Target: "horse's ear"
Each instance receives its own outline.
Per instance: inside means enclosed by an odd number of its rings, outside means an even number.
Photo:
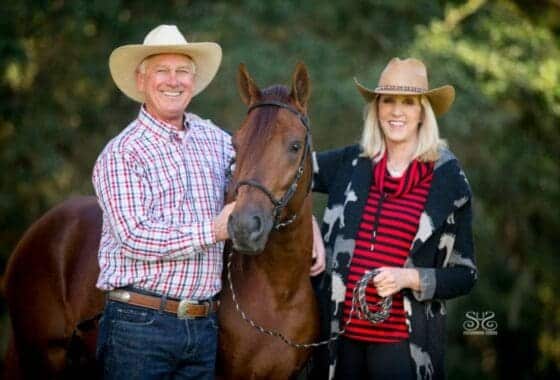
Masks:
[[[292,77],[292,87],[290,95],[303,110],[306,110],[311,88],[308,72],[306,67],[304,63],[300,62],[296,66],[296,67]]]
[[[241,63],[239,67],[237,79],[237,83],[240,96],[243,102],[248,106],[258,97],[260,96],[260,91],[248,72],[245,64]]]

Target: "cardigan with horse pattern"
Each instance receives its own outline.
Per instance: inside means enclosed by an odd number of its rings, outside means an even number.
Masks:
[[[466,177],[454,155],[448,149],[442,149],[434,167],[434,175],[424,211],[421,215],[417,233],[412,243],[409,256],[404,266],[417,269],[420,275],[421,291],[403,290],[404,305],[409,333],[410,353],[417,379],[445,379],[444,361],[446,308],[444,301],[468,293],[475,283],[478,275],[474,254],[471,222],[472,216],[471,202],[472,194]],[[314,168],[313,190],[328,194],[327,206],[323,216],[322,232],[326,250],[326,271],[318,281],[317,288],[321,310],[322,328],[322,337],[326,338],[341,330],[342,310],[346,289],[346,282],[355,245],[355,240],[371,183],[374,163],[370,158],[360,156],[361,148],[356,144],[341,149],[313,154]],[[336,365],[336,340],[325,349],[318,351],[313,362],[313,378],[333,379]]]

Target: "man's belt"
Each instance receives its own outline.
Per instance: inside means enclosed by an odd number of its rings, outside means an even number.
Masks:
[[[139,293],[129,290],[118,289],[108,292],[108,298],[115,301],[156,310],[161,310],[175,315],[181,319],[199,318],[206,317],[217,310],[219,306],[219,300],[208,300],[204,301],[190,300],[177,300]]]

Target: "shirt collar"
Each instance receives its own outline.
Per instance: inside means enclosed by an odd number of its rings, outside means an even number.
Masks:
[[[186,112],[183,117],[184,123],[184,130],[179,130],[174,126],[170,124],[160,120],[156,119],[153,115],[149,113],[143,104],[138,115],[138,120],[148,131],[152,133],[158,138],[163,139],[167,141],[182,140],[185,135],[185,131],[187,131],[189,127],[188,118]]]

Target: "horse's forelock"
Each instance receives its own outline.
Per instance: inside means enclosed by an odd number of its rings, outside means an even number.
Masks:
[[[261,101],[268,101],[272,100],[279,101],[285,103],[290,103],[290,92],[287,86],[281,85],[274,85],[269,87],[268,87],[261,91]]]
[[[273,128],[268,128],[279,110],[279,107],[259,107],[251,111],[256,114],[252,120],[250,125],[245,125],[247,135],[245,142],[248,147],[252,147],[265,145],[272,133]],[[261,90],[261,96],[258,102],[275,101],[290,104],[290,92],[287,86],[281,85],[274,85]]]

